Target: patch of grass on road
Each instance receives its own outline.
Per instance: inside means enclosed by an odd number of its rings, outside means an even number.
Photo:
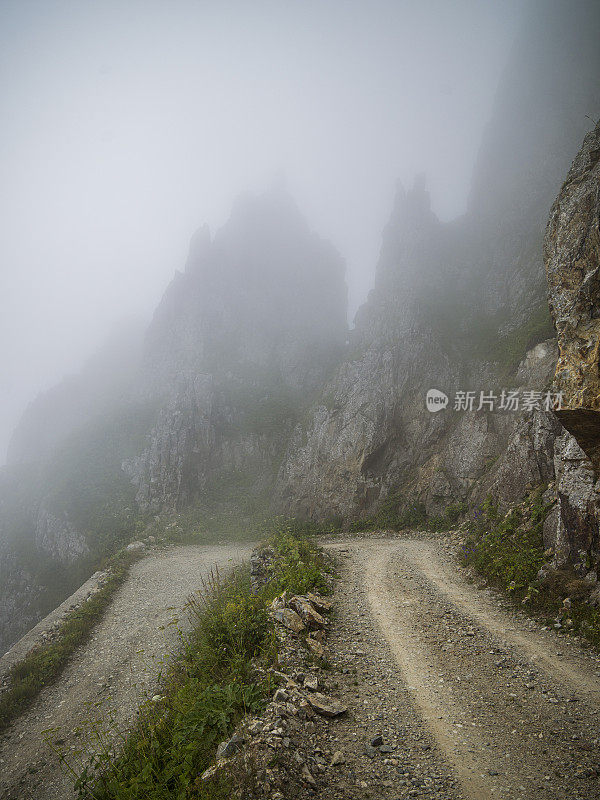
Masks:
[[[205,783],[199,777],[212,762],[217,745],[230,734],[244,714],[260,712],[275,687],[265,676],[264,668],[274,663],[278,645],[267,612],[268,605],[283,588],[296,593],[312,588],[323,590],[323,555],[315,543],[284,526],[271,534],[263,546],[273,555],[267,582],[253,591],[249,568],[240,568],[224,577],[214,572],[190,601],[191,631],[182,635],[182,648],[160,681],[159,693],[141,707],[135,728],[129,735],[105,729],[110,720],[92,721],[85,733],[82,762],[74,763],[73,753],[58,751],[64,766],[75,778],[79,797],[97,800],[218,800],[230,800],[231,787],[226,780],[217,778]]]
[[[28,707],[43,688],[51,684],[61,673],[75,649],[88,639],[94,627],[101,618],[109,605],[115,592],[127,576],[131,564],[135,557],[125,553],[120,553],[109,562],[109,577],[99,591],[94,594],[68,615],[61,625],[54,640],[35,647],[24,658],[9,670],[9,686],[0,695],[0,733],[21,713]]]

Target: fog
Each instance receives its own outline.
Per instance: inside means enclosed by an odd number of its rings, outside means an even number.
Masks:
[[[0,300],[0,463],[12,428],[29,400],[81,365],[123,319],[147,319],[176,269],[183,267],[191,234],[205,221],[213,231],[226,221],[233,199],[243,190],[260,190],[282,176],[314,229],[333,242],[346,260],[351,315],[371,286],[382,229],[389,215],[397,179],[410,184],[415,173],[426,171],[435,212],[446,220],[464,211],[473,165],[498,82],[519,23],[524,4],[515,1],[445,0],[242,2],[105,0],[101,3],[5,0],[0,7],[0,86],[3,114],[0,157]]]

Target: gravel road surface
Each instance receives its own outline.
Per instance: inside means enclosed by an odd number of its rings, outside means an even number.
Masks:
[[[73,797],[72,780],[62,772],[56,758],[44,741],[43,731],[49,728],[60,728],[55,737],[62,740],[62,748],[68,751],[79,746],[74,731],[85,720],[113,709],[117,725],[124,729],[134,718],[138,705],[154,687],[159,671],[178,641],[178,627],[186,624],[185,613],[181,613],[188,596],[199,588],[203,578],[216,564],[221,571],[250,555],[251,545],[232,545],[219,546],[183,546],[152,552],[132,566],[128,580],[118,591],[104,618],[94,630],[89,641],[75,653],[58,681],[43,691],[29,710],[17,720],[0,741],[0,798],[14,800],[64,800]]]
[[[363,709],[358,722],[368,735],[384,726],[384,739],[394,743],[394,763],[362,760],[364,787],[379,784],[378,796],[524,800],[568,800],[600,798],[600,657],[590,649],[512,610],[497,592],[473,587],[455,561],[451,539],[421,537],[391,540],[354,540],[330,545],[343,559],[339,634],[335,653],[359,671],[355,696],[347,698],[355,709]]]

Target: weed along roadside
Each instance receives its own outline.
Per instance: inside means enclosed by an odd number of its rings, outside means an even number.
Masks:
[[[512,601],[527,612],[544,617],[549,625],[559,632],[579,635],[600,648],[600,594],[595,571],[588,572],[590,565],[583,563],[577,572],[572,566],[557,567],[551,562],[555,551],[545,548],[543,530],[544,522],[554,504],[545,500],[547,486],[540,486],[529,494],[523,502],[510,508],[503,516],[489,499],[473,512],[472,519],[461,526],[466,529],[459,557],[463,565],[471,568],[493,586],[505,592]]]
[[[5,684],[0,690],[0,734],[33,702],[41,690],[58,678],[74,651],[88,639],[94,627],[104,614],[117,590],[127,578],[131,564],[139,558],[140,552],[123,550],[110,559],[104,571],[104,577],[95,590],[73,610],[66,617],[46,638],[34,646],[23,659],[11,666],[5,680]]]
[[[273,758],[272,742],[256,735],[270,719],[276,703],[298,704],[296,713],[306,719],[316,714],[335,716],[346,711],[336,700],[317,691],[318,681],[301,685],[281,672],[290,650],[301,649],[305,661],[316,668],[326,666],[325,630],[331,603],[326,596],[334,581],[324,554],[313,541],[283,526],[254,551],[250,564],[224,575],[215,570],[187,603],[192,628],[181,636],[181,647],[157,685],[156,690],[139,709],[137,722],[129,734],[113,729],[110,716],[91,720],[81,728],[79,750],[64,752],[51,730],[46,739],[74,780],[79,797],[101,799],[216,798],[251,797],[256,779],[264,789],[265,774]],[[305,787],[309,767],[301,781]]]

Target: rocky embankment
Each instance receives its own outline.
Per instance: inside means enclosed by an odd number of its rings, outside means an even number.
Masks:
[[[403,718],[401,726],[397,721],[406,711],[405,701],[398,694],[392,669],[381,668],[388,660],[376,637],[359,587],[348,583],[346,573],[333,596],[324,597],[310,592],[300,597],[283,592],[269,607],[278,649],[277,665],[264,674],[278,685],[263,714],[244,719],[232,736],[218,747],[216,762],[199,778],[202,784],[226,776],[233,781],[235,796],[244,800],[259,799],[280,800],[319,797],[334,799],[375,797],[398,798],[398,791],[412,795],[421,790],[430,797],[458,798],[455,781],[441,761],[436,746],[420,729],[422,723]],[[255,586],[268,577],[268,553],[254,553],[252,561]]]

